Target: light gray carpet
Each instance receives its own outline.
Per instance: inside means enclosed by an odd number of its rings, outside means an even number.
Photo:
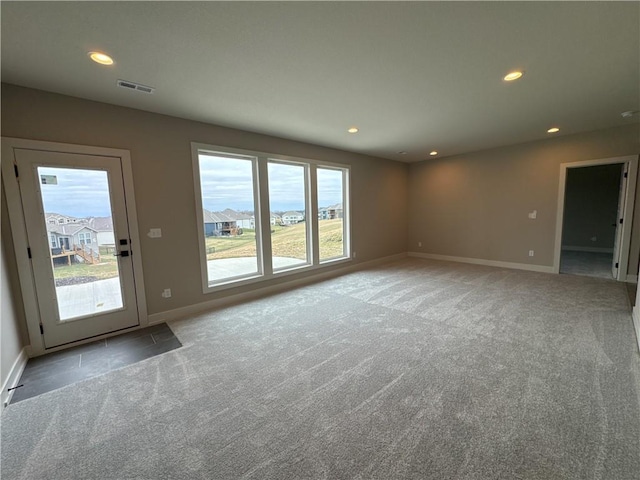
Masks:
[[[640,478],[640,371],[625,284],[595,278],[546,274],[415,259],[405,260],[171,324],[184,347],[112,373],[9,406],[2,415],[2,478],[21,479],[439,479],[586,479],[627,480]]]

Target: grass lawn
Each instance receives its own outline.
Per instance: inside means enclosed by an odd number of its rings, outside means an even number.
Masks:
[[[76,277],[93,277],[97,280],[112,278],[118,276],[117,257],[113,256],[113,253],[106,253],[101,250],[101,263],[97,264],[75,263],[69,266],[65,265],[56,265],[54,268],[54,277],[56,280]]]
[[[206,237],[206,243],[208,260],[227,258],[250,257],[256,257],[256,251],[255,230],[244,229],[243,235],[232,237]],[[306,260],[306,223],[300,223],[292,226],[271,226],[272,234],[272,250],[274,256]],[[319,238],[321,259],[341,256],[343,252],[342,233],[342,219],[333,220],[319,220]],[[215,250],[211,250],[212,246]]]
[[[207,251],[213,252],[207,254],[207,260],[244,257],[256,257],[256,250],[255,231],[250,229],[244,229],[243,235],[232,237],[206,237],[206,243]],[[305,222],[290,226],[272,226],[272,250],[274,256],[306,260],[306,249]],[[108,279],[118,276],[117,258],[113,254],[101,250],[101,264],[74,263],[70,266],[57,264],[54,268],[54,276],[56,280],[78,277],[91,277],[95,280]],[[319,220],[320,259],[324,259],[341,256],[343,252],[342,234],[342,219],[333,220]]]

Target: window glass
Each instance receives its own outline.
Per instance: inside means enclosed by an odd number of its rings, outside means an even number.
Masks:
[[[346,175],[343,169],[318,167],[317,172],[318,206],[319,257],[321,262],[346,256],[345,239],[344,235],[345,229],[344,195],[345,191],[345,179]]]
[[[230,157],[208,153],[199,153],[199,171],[201,184],[204,240],[207,265],[207,277],[210,286],[226,282],[231,279],[253,276],[260,272],[257,251],[257,241],[255,225],[255,198],[254,194],[255,182],[254,168],[255,158],[246,158]]]
[[[269,201],[273,219],[275,214],[280,218],[280,222],[273,222],[271,229],[272,263],[274,270],[280,270],[309,263],[307,210],[307,173],[308,167],[304,165],[275,162],[268,162],[268,173]]]

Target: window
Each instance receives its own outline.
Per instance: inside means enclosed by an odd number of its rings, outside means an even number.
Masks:
[[[51,247],[53,248],[57,248],[57,245],[56,236],[52,234],[50,235]]]
[[[328,164],[312,160],[192,143],[192,149],[203,288],[207,292],[307,269],[319,268],[328,263],[350,260],[348,166]]]
[[[347,171],[345,169],[317,167],[318,204],[319,256],[321,262],[346,256],[345,227],[345,219],[344,206],[346,202],[344,197]]]
[[[79,232],[78,237],[80,244],[80,245],[91,244],[92,242],[91,233],[89,232],[83,232],[85,233],[80,233]]]
[[[272,211],[284,211],[281,225],[272,224],[271,233],[272,267],[274,271],[281,270],[309,263],[308,234],[308,225],[305,220],[307,216],[308,174],[308,165],[288,163],[270,160],[268,164],[268,177],[269,203]]]
[[[251,277],[261,273],[261,267],[258,256],[258,246],[255,223],[250,219],[257,212],[255,191],[256,185],[256,157],[240,156],[233,156],[221,153],[213,153],[203,152],[198,155],[198,167],[201,194],[202,224],[204,235],[204,250],[206,254],[207,285],[214,285],[227,282],[231,280]]]

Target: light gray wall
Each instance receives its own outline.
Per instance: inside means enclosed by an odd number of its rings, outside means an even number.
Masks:
[[[567,247],[606,249],[613,251],[617,221],[617,215],[622,169],[622,164],[614,164],[579,168],[567,169],[562,246]]]
[[[545,140],[469,154],[424,161],[410,166],[409,199],[409,251],[552,267],[553,263],[560,169],[562,163],[640,154],[640,144],[638,123],[623,127],[551,138]],[[636,276],[640,247],[640,224],[637,207],[634,217],[629,273]],[[527,214],[537,209],[537,220],[530,220]],[[535,257],[528,257],[528,250],[535,250]]]
[[[254,290],[256,285],[240,287],[203,295],[201,284],[191,152],[191,142],[220,145],[351,165],[352,246],[357,255],[356,263],[405,252],[407,240],[407,200],[408,166],[403,163],[227,128],[20,87],[2,84],[2,136],[125,149],[130,151],[141,241],[142,256],[148,311],[153,314]],[[269,281],[268,285],[310,276],[312,271]],[[159,239],[149,239],[145,234],[151,228],[162,228],[163,237]],[[172,288],[172,297],[168,299],[160,297],[164,288]]]

